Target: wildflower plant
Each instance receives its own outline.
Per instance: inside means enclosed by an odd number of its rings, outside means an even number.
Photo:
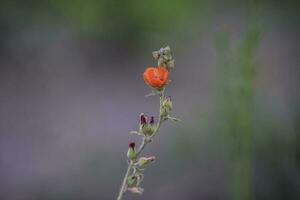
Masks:
[[[163,122],[168,120],[177,121],[181,121],[178,119],[169,115],[173,107],[172,101],[170,96],[165,96],[165,87],[169,84],[170,80],[168,79],[169,73],[174,67],[174,59],[172,58],[171,51],[169,46],[168,46],[157,51],[152,52],[154,59],[158,62],[158,66],[154,67],[147,67],[143,75],[144,82],[150,87],[152,91],[148,96],[159,96],[159,114],[158,119],[156,122],[154,116],[149,117],[143,113],[140,114],[139,119],[139,126],[137,131],[131,131],[130,133],[141,137],[142,139],[141,145],[137,148],[134,142],[130,142],[128,148],[127,155],[128,163],[128,167],[122,183],[120,191],[117,200],[121,200],[125,192],[129,191],[135,194],[142,194],[144,189],[140,186],[144,176],[143,172],[151,163],[155,161],[155,156],[141,157],[143,151],[147,144],[151,143],[158,132]]]

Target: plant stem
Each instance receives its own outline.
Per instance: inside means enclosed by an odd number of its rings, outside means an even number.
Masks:
[[[124,192],[125,192],[126,184],[127,180],[131,170],[133,167],[133,161],[130,161],[130,165],[129,163],[128,168],[123,180],[122,184],[117,200],[122,200]],[[164,90],[159,94],[160,100],[160,106],[159,111],[160,109],[159,116],[159,120],[158,120],[156,128],[153,134],[150,138],[150,139],[154,138],[154,137],[158,131],[162,124],[163,120],[161,116],[162,105],[164,98]],[[144,138],[136,154],[137,157],[141,154],[144,149],[149,142]]]
[[[162,113],[162,106],[164,98],[164,88],[162,92],[162,93],[159,94],[160,100],[159,118],[156,129],[155,130],[152,136],[150,137],[153,138],[154,138],[154,137],[158,131],[161,126],[161,125],[163,121],[161,111]]]
[[[147,142],[144,138],[142,142],[142,143],[139,148],[136,154],[137,156],[137,158],[142,151],[143,151],[146,146]]]
[[[128,168],[123,180],[122,184],[117,200],[122,200],[123,195],[125,191],[126,185],[127,180],[130,172],[133,166],[133,161],[130,161],[130,165],[129,163]]]

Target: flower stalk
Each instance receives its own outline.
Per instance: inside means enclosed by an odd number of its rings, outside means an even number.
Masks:
[[[135,194],[142,194],[144,190],[140,185],[144,177],[143,172],[155,159],[155,156],[145,157],[140,157],[147,144],[151,143],[158,132],[163,122],[169,119],[173,121],[180,121],[179,119],[169,116],[169,114],[173,107],[172,102],[170,97],[165,97],[165,87],[169,82],[168,77],[170,70],[174,68],[174,60],[171,55],[170,47],[168,46],[157,51],[152,52],[153,57],[158,63],[158,67],[149,67],[144,71],[143,77],[145,82],[152,90],[151,96],[159,95],[159,114],[157,123],[155,123],[155,119],[152,115],[149,119],[143,112],[140,116],[140,122],[138,131],[131,131],[130,134],[135,134],[142,137],[142,141],[141,144],[137,150],[135,148],[135,143],[130,143],[127,153],[128,163],[128,167],[122,183],[120,191],[118,195],[117,200],[122,200],[123,196],[126,191],[129,191]]]

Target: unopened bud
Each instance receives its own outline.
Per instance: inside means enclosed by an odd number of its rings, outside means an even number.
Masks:
[[[147,122],[147,117],[143,114],[145,113],[141,113],[140,118],[140,124],[141,124],[145,125]]]
[[[129,148],[128,149],[127,156],[129,160],[135,160],[137,155],[136,156],[135,144],[136,143],[132,142],[130,143],[129,144]]]
[[[169,62],[168,60],[167,66],[168,71],[169,70],[175,67],[175,60],[171,60]]]
[[[154,118],[153,116],[151,117],[149,122],[148,123],[147,118],[142,112],[141,116],[141,120],[139,129],[139,133],[146,136],[151,136],[153,133],[156,127],[154,122]]]
[[[137,164],[140,169],[145,169],[150,163],[154,162],[155,158],[156,160],[155,156],[150,156],[152,157],[142,157],[138,160]]]
[[[169,114],[170,111],[172,110],[173,106],[171,99],[171,97],[169,96],[167,97],[163,100],[160,114],[162,119],[166,119]]]
[[[170,47],[168,46],[167,45],[164,49],[165,52],[170,52]]]
[[[165,46],[167,47],[161,48],[157,51],[152,52],[152,54],[155,60],[157,60],[158,64],[158,66],[161,66],[166,67],[166,68],[168,71],[173,68],[174,68],[174,61],[171,54],[171,50],[169,46]]]
[[[165,66],[165,62],[163,57],[160,57],[158,60],[158,66]]]
[[[154,125],[154,116],[151,116],[150,121],[150,125]]]
[[[164,103],[163,102],[164,105],[162,106],[168,107],[166,108],[170,110],[174,107],[173,106],[171,99],[171,96],[167,96],[169,97],[166,97]]]
[[[160,56],[159,51],[153,51],[152,54],[155,60],[157,60],[159,57]]]
[[[128,176],[127,181],[127,187],[136,187],[138,182],[138,177],[134,175],[130,175],[132,176]]]

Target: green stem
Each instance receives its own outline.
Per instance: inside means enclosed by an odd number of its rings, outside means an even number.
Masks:
[[[163,91],[159,94],[160,100],[160,107],[159,111],[160,109],[159,116],[159,120],[158,120],[156,128],[152,136],[151,135],[151,139],[154,138],[154,137],[160,128],[163,121],[161,113],[162,111],[162,106],[164,98],[164,88]]]

